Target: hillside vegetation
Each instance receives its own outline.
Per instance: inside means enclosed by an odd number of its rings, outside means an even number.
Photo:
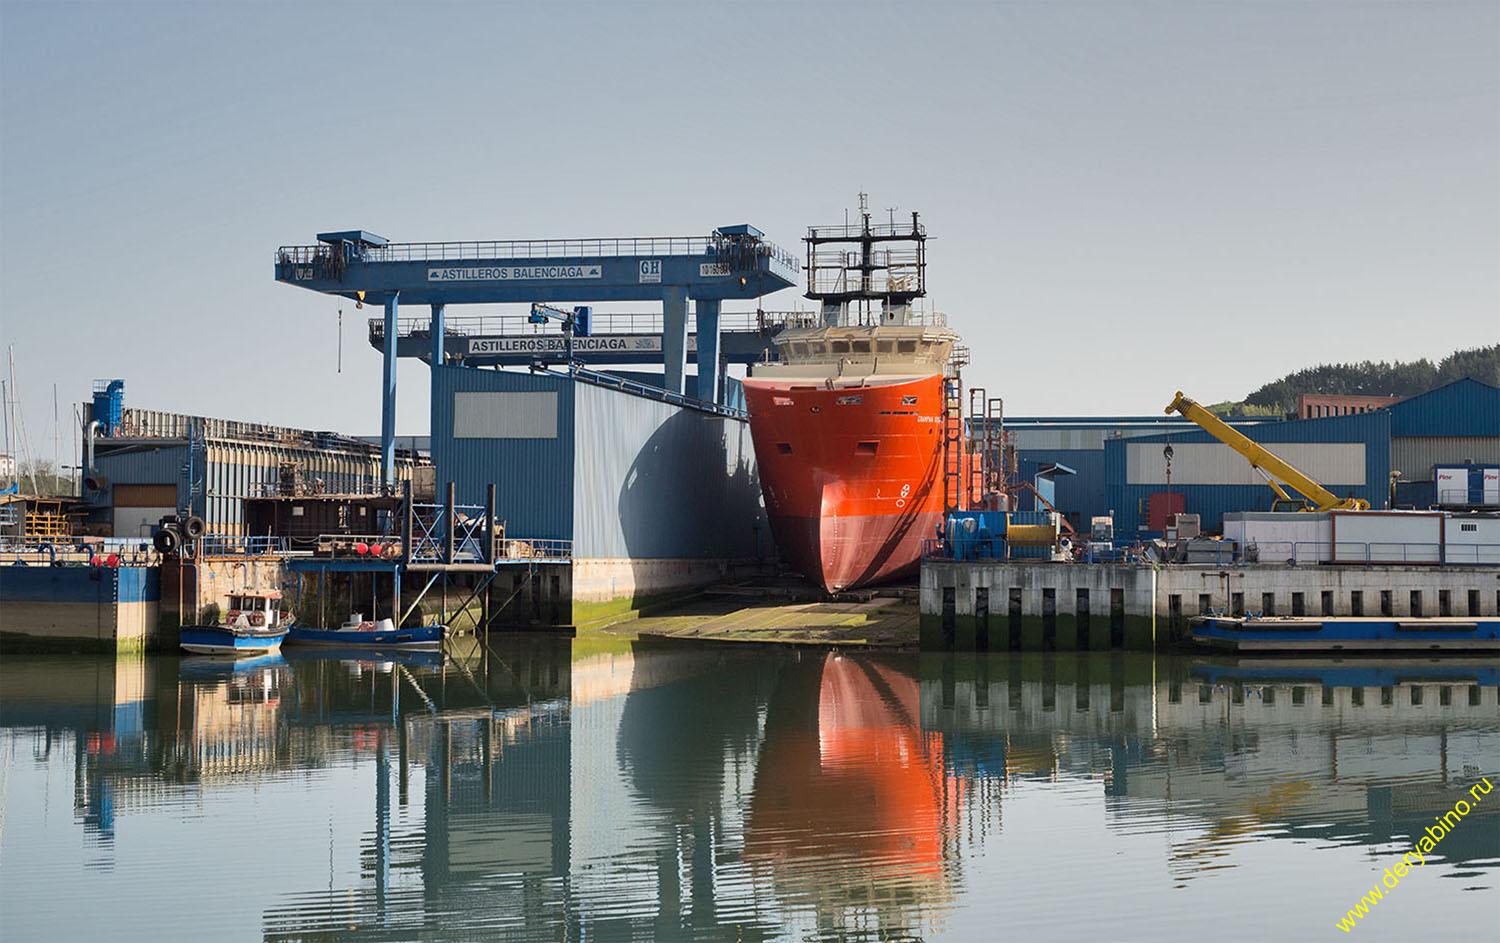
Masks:
[[[1469,377],[1500,387],[1500,345],[1455,351],[1435,364],[1425,358],[1408,362],[1370,362],[1320,365],[1301,370],[1261,386],[1240,401],[1215,404],[1210,408],[1221,415],[1244,416],[1287,415],[1295,410],[1298,396],[1303,393],[1413,396],[1465,377]]]

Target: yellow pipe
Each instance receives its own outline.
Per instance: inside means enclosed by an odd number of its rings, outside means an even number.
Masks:
[[[1368,510],[1369,502],[1358,498],[1340,498],[1294,467],[1239,432],[1208,410],[1178,391],[1174,399],[1165,409],[1166,414],[1178,412],[1245,457],[1255,469],[1265,475],[1272,488],[1284,495],[1273,479],[1278,479],[1309,499],[1317,511],[1340,510]]]

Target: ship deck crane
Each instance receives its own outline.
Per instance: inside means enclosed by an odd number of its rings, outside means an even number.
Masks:
[[[1369,503],[1363,499],[1351,497],[1339,498],[1310,477],[1238,431],[1210,411],[1179,391],[1165,410],[1166,415],[1176,411],[1243,456],[1279,496],[1272,510],[1285,510],[1289,506],[1297,510],[1369,510]],[[1304,499],[1295,498],[1288,494],[1283,484],[1303,495]]]

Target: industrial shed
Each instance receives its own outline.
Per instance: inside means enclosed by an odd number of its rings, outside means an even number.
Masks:
[[[86,435],[84,456],[93,455],[84,479],[85,497],[91,501],[90,527],[117,537],[147,537],[162,517],[185,509],[205,519],[210,534],[244,534],[244,499],[277,493],[289,474],[302,486],[320,491],[367,493],[378,489],[380,478],[380,449],[363,441],[331,433],[133,408],[108,410],[85,403],[85,429],[89,428],[96,415],[104,415],[92,437]],[[397,479],[410,477],[415,458],[409,453],[398,457]]]
[[[1167,489],[1164,446],[1173,446],[1171,491],[1182,498],[1184,511],[1199,514],[1205,529],[1218,529],[1225,513],[1268,510],[1274,495],[1243,458],[1193,424],[1177,417],[1007,418],[1006,423],[1021,470],[1061,463],[1077,473],[1055,480],[1055,503],[1078,526],[1094,516],[1114,513],[1116,534],[1125,538],[1148,526],[1147,502]],[[1385,407],[1323,418],[1288,420],[1253,418],[1230,420],[1236,429],[1280,455],[1339,495],[1365,498],[1373,508],[1402,507],[1425,508],[1438,504],[1434,469],[1500,467],[1500,388],[1472,379],[1463,379]]]
[[[677,404],[552,373],[527,373],[460,367],[436,367],[433,453],[439,493],[452,481],[459,504],[481,504],[488,483],[497,484],[497,515],[514,537],[572,541],[574,621],[588,621],[578,610],[710,581],[732,566],[772,555],[771,537],[763,510],[748,422],[720,412]]]

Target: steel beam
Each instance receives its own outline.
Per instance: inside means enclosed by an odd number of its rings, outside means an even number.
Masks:
[[[394,479],[394,451],[396,396],[396,340],[399,293],[392,293],[385,301],[384,316],[382,410],[382,456],[381,475],[382,491],[387,493]]]
[[[686,286],[667,286],[662,290],[663,310],[663,323],[662,344],[665,379],[665,389],[685,395],[685,380],[687,337],[687,308],[688,294]]]
[[[429,429],[430,441],[435,441],[439,420],[438,370],[446,364],[445,349],[445,304],[432,304],[431,309],[430,331],[431,335],[430,382],[430,425]]]
[[[720,390],[720,316],[721,302],[717,299],[695,299],[697,355],[697,399],[713,403],[722,403],[723,399]]]

